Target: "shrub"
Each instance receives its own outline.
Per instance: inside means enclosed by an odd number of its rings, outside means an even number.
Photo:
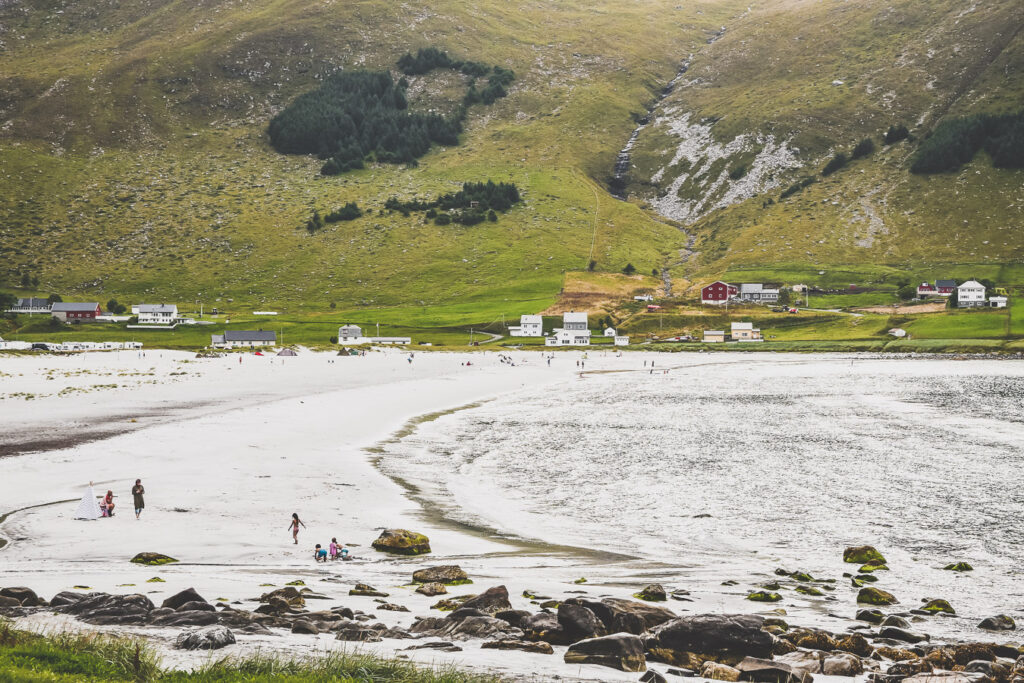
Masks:
[[[498,220],[496,212],[492,209],[489,209],[487,213],[487,220],[491,222],[495,222]]]
[[[439,213],[435,219],[435,224],[439,226],[443,226],[448,225],[452,222],[452,217],[447,213]]]
[[[899,288],[897,291],[897,296],[902,300],[907,301],[917,297],[917,291],[916,286],[908,284]]]
[[[882,138],[885,145],[889,145],[909,137],[909,131],[906,126],[902,124],[891,125]]]
[[[800,191],[810,185],[816,182],[815,177],[808,176],[792,184],[784,190],[780,195],[780,200],[784,199]]]
[[[355,202],[349,202],[343,206],[327,214],[323,219],[328,223],[353,220],[362,216],[362,212]]]
[[[338,337],[333,335],[329,338],[330,343],[333,344],[337,344],[338,342]]]
[[[851,159],[859,159],[867,156],[873,153],[875,149],[874,141],[870,138],[864,138],[856,145],[851,154]]]
[[[741,165],[729,171],[729,177],[733,180],[738,180],[745,176],[747,172],[747,168],[745,165]]]
[[[971,161],[979,149],[984,148],[997,168],[1024,168],[1024,111],[1017,114],[998,115],[982,114],[945,120],[922,142],[915,155],[911,167],[911,172],[921,174],[945,172],[958,170],[962,165]]]
[[[848,158],[845,153],[839,152],[830,160],[822,170],[822,176],[828,176],[846,166],[848,162]]]
[[[627,275],[632,275],[636,272],[636,268],[631,263],[627,263],[627,264],[622,270],[623,273]]]
[[[594,272],[596,268],[597,264],[596,260],[591,259],[588,264],[587,269],[590,272]]]

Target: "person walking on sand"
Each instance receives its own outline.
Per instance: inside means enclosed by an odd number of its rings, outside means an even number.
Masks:
[[[133,498],[135,512],[137,521],[140,517],[141,512],[144,508],[144,495],[145,491],[140,479],[137,479],[131,491]]]
[[[298,544],[297,537],[299,532],[299,528],[300,524],[304,529],[306,526],[299,518],[298,513],[293,513],[291,523],[290,521],[289,527],[292,531],[293,539],[295,544]]]

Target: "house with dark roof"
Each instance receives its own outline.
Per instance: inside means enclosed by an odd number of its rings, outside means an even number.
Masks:
[[[52,305],[48,299],[36,298],[19,298],[16,304],[15,304],[5,312],[22,313],[49,313]]]
[[[211,335],[211,346],[218,348],[247,348],[268,347],[276,345],[276,333],[272,331],[256,330],[258,331],[227,330],[221,335]]]
[[[945,279],[943,280],[936,280],[935,285],[938,295],[947,297],[951,295],[954,290],[957,289],[957,284],[955,280],[951,279]]]
[[[91,302],[87,303],[71,302],[59,302],[53,304],[50,310],[51,316],[65,322],[93,322],[102,312],[99,303]]]
[[[138,304],[132,306],[132,313],[138,317],[138,324],[143,325],[172,325],[178,318],[178,310],[176,305],[172,304]]]

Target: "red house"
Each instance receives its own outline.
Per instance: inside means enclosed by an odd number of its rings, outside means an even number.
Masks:
[[[936,296],[938,292],[935,286],[927,282],[922,282],[917,288],[916,292],[918,297],[932,296]]]
[[[737,286],[726,283],[722,281],[717,281],[705,286],[701,290],[701,302],[705,304],[721,305],[727,302],[729,298],[737,295],[739,291]]]
[[[97,316],[101,315],[101,310],[98,303],[66,303],[61,302],[54,303],[50,311],[52,316],[64,322],[90,322],[95,320]]]

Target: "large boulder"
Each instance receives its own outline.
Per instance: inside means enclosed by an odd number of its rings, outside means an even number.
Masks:
[[[15,598],[4,596],[0,596],[0,608],[6,609],[15,608],[21,608],[21,602]]]
[[[490,614],[494,614],[511,608],[508,591],[504,585],[494,587],[490,588],[478,595],[463,602],[461,607],[466,608],[477,609]]]
[[[548,612],[540,612],[535,614],[523,616],[519,621],[518,627],[522,629],[529,640],[542,641],[558,644],[569,644],[569,640],[555,614]]]
[[[569,647],[564,656],[564,662],[571,664],[595,664],[625,671],[640,672],[646,671],[646,666],[643,641],[636,635],[619,633],[613,635],[579,641]]]
[[[292,586],[286,586],[282,588],[262,594],[258,602],[270,604],[276,598],[284,601],[288,606],[295,607],[301,607],[305,605],[305,601],[301,592],[296,588]]]
[[[885,615],[880,610],[874,609],[862,609],[857,611],[855,618],[857,620],[864,621],[873,624],[880,624],[885,619]]]
[[[193,602],[188,602],[182,605],[175,610],[176,612],[197,611],[203,611],[216,612],[216,607],[213,605],[206,602],[198,601],[191,601]]]
[[[161,603],[161,607],[169,608],[175,610],[187,603],[197,602],[208,603],[195,589],[190,587],[178,593],[167,598]]]
[[[769,659],[747,657],[733,667],[740,672],[740,680],[747,681],[754,681],[758,683],[812,683],[813,677],[808,673],[801,670],[797,670],[784,663],[776,662]]]
[[[884,556],[872,546],[868,545],[849,547],[846,548],[843,556],[844,562],[862,564],[887,564]]]
[[[997,615],[997,616],[985,618],[978,624],[978,628],[993,631],[1000,631],[1015,630],[1016,626],[1014,619],[1007,615]]]
[[[219,649],[237,642],[233,633],[226,627],[218,625],[184,631],[176,637],[175,646],[180,649],[195,650],[199,649],[208,650]]]
[[[466,572],[456,565],[446,565],[426,568],[415,571],[412,576],[413,583],[427,584],[434,583],[438,583],[448,585],[459,585],[472,583]]]
[[[358,583],[349,591],[349,595],[354,596],[382,597],[389,597],[388,593],[378,590],[368,584]]]
[[[606,635],[606,631],[603,624],[589,608],[580,605],[570,604],[561,604],[558,609],[557,620],[562,630],[571,641],[594,638]]]
[[[823,674],[833,676],[841,676],[852,677],[861,675],[864,671],[864,667],[860,658],[852,654],[843,652],[845,653],[834,653],[825,658],[822,669]]]
[[[609,598],[599,601],[577,598],[566,599],[563,604],[576,604],[588,608],[602,621],[608,633],[624,632],[639,635],[661,624],[676,618],[676,614],[667,608],[627,599]]]
[[[731,666],[712,661],[707,661],[700,667],[700,676],[707,679],[714,680],[734,682],[739,681],[740,677],[739,670]]]
[[[888,592],[872,586],[867,586],[860,589],[857,596],[857,602],[862,604],[883,605],[899,604],[895,596]]]
[[[424,583],[416,588],[415,592],[429,597],[433,597],[438,595],[447,594],[447,590],[444,584],[434,582],[436,583]]]
[[[986,674],[961,671],[937,671],[929,673],[919,673],[904,679],[904,683],[989,683],[990,679]]]
[[[733,615],[705,614],[675,618],[655,628],[645,642],[648,651],[653,658],[673,664],[695,668],[708,659],[726,663],[737,663],[746,657],[771,658],[774,640],[772,635],[762,630],[764,618],[756,615]]]
[[[372,544],[373,548],[378,551],[404,555],[419,555],[431,552],[428,536],[403,529],[385,529]]]
[[[5,587],[0,590],[0,596],[16,599],[22,607],[34,607],[44,605],[45,601],[41,599],[32,589],[25,587]]]
[[[150,613],[155,607],[148,597],[139,594],[116,595],[104,593],[91,593],[83,596],[80,600],[59,606],[58,611],[72,615],[85,622],[96,625],[140,624],[146,622]]]
[[[809,674],[818,674],[822,672],[823,663],[826,656],[825,652],[819,651],[798,650],[776,657],[775,661],[789,666],[795,671],[800,671]]]
[[[49,604],[51,608],[57,608],[76,603],[83,599],[86,596],[81,593],[70,591],[62,591],[54,596],[51,600]]]
[[[431,617],[420,619],[410,627],[409,631],[415,635],[464,640],[478,638],[521,639],[524,631],[512,626],[504,620],[488,616],[477,610],[460,609],[445,618]]]
[[[880,637],[903,642],[912,643],[912,644],[922,642],[929,639],[927,635],[918,633],[905,629],[893,626],[887,626],[881,628],[879,633]]]
[[[927,612],[936,613],[940,612],[950,614],[955,614],[955,610],[946,599],[932,599],[920,608]]]
[[[667,600],[667,594],[664,588],[661,584],[651,584],[646,586],[640,591],[634,594],[635,597],[641,600],[656,602],[663,602]]]
[[[206,626],[218,623],[218,614],[212,611],[208,611],[190,610],[190,611],[173,612],[161,614],[152,618],[150,624],[156,626]]]
[[[172,557],[160,553],[152,552],[140,552],[129,561],[133,563],[154,566],[178,562],[178,560]]]

